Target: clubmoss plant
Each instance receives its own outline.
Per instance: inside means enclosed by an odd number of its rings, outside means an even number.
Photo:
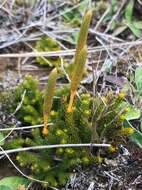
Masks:
[[[88,31],[89,29],[92,16],[92,10],[88,10],[84,16],[81,27],[79,34],[78,40],[77,44],[75,57],[77,58],[77,57],[79,53],[86,44],[87,42]]]
[[[77,60],[76,58],[77,65],[74,65],[74,67],[75,67],[72,75],[71,84],[71,91],[70,100],[68,108],[68,112],[71,112],[72,111],[72,107],[74,99],[74,98],[76,95],[77,89],[80,82],[82,78],[85,64],[87,55],[87,50],[86,46],[84,46],[77,57]]]
[[[15,147],[20,141],[20,146],[24,147],[41,145],[62,144],[71,144],[97,142],[101,143],[103,142],[110,143],[112,146],[108,149],[102,150],[87,148],[62,148],[46,149],[30,152],[22,152],[17,154],[17,160],[20,164],[20,166],[28,168],[29,175],[43,181],[47,181],[49,186],[53,186],[60,187],[64,185],[75,168],[79,165],[85,167],[97,161],[102,162],[103,158],[109,154],[118,150],[117,145],[123,142],[123,138],[129,135],[133,132],[131,128],[124,128],[123,123],[125,119],[125,115],[128,109],[122,109],[121,105],[125,100],[125,93],[117,93],[110,92],[103,97],[98,95],[94,97],[87,93],[80,94],[80,98],[76,98],[76,101],[74,101],[80,81],[81,81],[87,55],[86,41],[87,37],[88,29],[92,13],[88,11],[85,16],[83,21],[83,25],[81,29],[83,36],[79,37],[76,54],[75,55],[74,67],[71,79],[71,86],[68,85],[61,88],[55,88],[57,77],[57,69],[54,69],[49,76],[48,83],[44,95],[44,104],[43,101],[43,94],[38,90],[36,81],[29,77],[17,88],[16,93],[18,100],[25,89],[26,92],[23,103],[17,117],[24,123],[26,122],[31,124],[35,124],[44,120],[44,125],[43,129],[40,128],[32,129],[31,133],[28,137],[9,142],[5,146],[5,148],[13,148],[13,143]],[[48,121],[54,125],[47,127]],[[92,106],[94,102],[95,111]]]
[[[128,136],[133,132],[131,128],[123,128],[123,122],[125,119],[125,113],[129,110],[127,109],[122,110],[120,105],[125,100],[122,95],[122,93],[117,94],[111,93],[103,97],[95,97],[96,111],[92,110],[93,97],[87,93],[80,94],[80,99],[75,100],[72,112],[68,113],[67,109],[69,101],[70,90],[68,87],[64,88],[54,90],[55,94],[59,98],[53,98],[52,109],[48,117],[48,122],[53,123],[53,125],[48,127],[48,135],[43,135],[43,132],[41,128],[32,129],[30,136],[25,138],[18,138],[8,142],[5,146],[5,148],[12,148],[17,147],[45,145],[58,144],[66,144],[85,143],[96,142],[96,139],[93,139],[94,135],[94,127],[96,124],[96,130],[99,137],[99,141],[100,143],[104,142],[109,143],[112,145],[109,149],[95,149],[91,150],[90,148],[67,148],[45,149],[32,152],[24,152],[18,153],[17,157],[17,161],[19,162],[21,167],[27,167],[29,171],[31,176],[40,180],[47,181],[49,186],[56,186],[59,188],[66,183],[67,180],[75,168],[79,165],[83,167],[90,165],[95,162],[102,162],[104,158],[113,153],[118,151],[117,145],[123,143],[124,137]]]
[[[38,80],[34,79],[33,78],[31,75],[27,75],[24,80],[15,90],[15,99],[14,103],[13,110],[15,110],[17,105],[19,104],[22,98],[23,93],[25,92],[25,94],[21,107],[17,113],[16,114],[17,119],[23,123],[25,125],[34,125],[38,124],[42,122],[42,113],[43,107],[42,109],[43,103],[43,97],[42,99],[43,94],[40,90],[39,87]]]
[[[122,92],[116,94],[112,92],[110,92],[105,96],[103,97],[97,96],[94,101],[95,109],[92,114],[93,114],[92,127],[92,132],[93,130],[92,137],[92,142],[109,142],[109,143],[114,145],[115,146],[122,143],[123,141],[123,137],[128,136],[134,131],[132,130],[124,127],[123,124],[124,120],[126,119],[125,114],[130,110],[126,107],[122,109],[122,106],[120,106],[124,103],[125,99],[125,94]],[[96,132],[98,137],[98,139],[94,138],[96,137]]]
[[[84,16],[80,31],[77,44],[76,51],[74,58],[73,69],[71,76],[71,89],[70,100],[68,108],[68,112],[70,112],[72,111],[72,107],[74,99],[75,98],[78,86],[82,78],[85,66],[87,55],[87,48],[86,44],[87,40],[89,25],[90,27],[90,23],[92,16],[92,11],[90,10],[88,10]]]
[[[89,149],[85,148],[58,148],[56,149],[42,150],[38,153],[26,152],[18,154],[17,159],[22,167],[28,167],[30,170],[30,174],[41,180],[49,181],[49,185],[55,186],[59,186],[64,184],[67,180],[69,176],[73,171],[74,168],[80,164],[87,165],[93,162],[93,158],[89,154]],[[91,141],[91,131],[89,127],[87,127],[88,125],[87,117],[84,121],[82,112],[85,112],[85,109],[80,112],[80,107],[84,108],[80,101],[75,102],[77,103],[74,111],[68,118],[66,110],[68,103],[67,99],[64,98],[63,94],[58,100],[58,104],[59,106],[58,111],[55,111],[53,107],[51,112],[48,121],[54,123],[49,129],[48,136],[42,136],[40,129],[32,129],[32,138],[25,138],[23,145],[29,146],[42,145],[56,144],[77,143],[83,143]],[[89,103],[91,99],[88,99]],[[82,100],[85,98],[81,98]],[[30,161],[29,159],[30,156]]]

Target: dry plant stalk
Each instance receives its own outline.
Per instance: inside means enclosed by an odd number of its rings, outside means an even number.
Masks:
[[[43,135],[47,135],[48,133],[48,117],[49,117],[52,106],[54,93],[56,85],[57,76],[58,76],[57,70],[55,67],[51,72],[49,76],[48,82],[46,87],[44,97],[43,112],[44,121],[44,125],[43,132],[42,130]]]
[[[79,34],[78,42],[77,43],[76,52],[74,58],[74,66],[72,75],[71,80],[71,90],[70,99],[68,107],[67,112],[72,112],[72,108],[74,99],[75,98],[78,86],[82,78],[84,70],[86,60],[87,56],[87,45],[86,45],[88,33],[89,28],[92,16],[92,10],[88,10],[84,16],[81,28]]]

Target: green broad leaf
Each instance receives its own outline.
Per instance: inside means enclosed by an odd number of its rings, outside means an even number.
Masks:
[[[133,21],[133,23],[134,27],[138,29],[142,29],[142,21]]]
[[[80,12],[84,14],[86,10],[87,5],[88,7],[89,0],[85,0],[83,3],[83,0],[81,5],[80,3],[79,10]]]
[[[142,36],[142,31],[134,26],[133,23],[128,23],[128,26],[129,28],[136,37],[138,38]]]
[[[137,69],[136,67],[135,74],[135,82],[137,90],[140,91],[142,90],[142,67],[138,67]]]
[[[66,38],[68,42],[69,41],[71,44],[76,45],[77,44],[78,36],[79,36],[79,32],[77,31],[78,32],[73,32],[71,36],[69,36]]]
[[[10,177],[6,177],[1,180],[0,181],[0,190],[16,190],[19,188],[17,187],[24,186],[25,186],[25,188],[29,185],[30,181],[28,179],[21,177],[16,176],[12,176]]]
[[[139,109],[135,108],[131,106],[130,105],[129,110],[125,115],[125,116],[128,121],[133,120],[139,119],[141,114]]]
[[[118,1],[116,0],[112,0],[112,7],[114,8],[118,3]]]
[[[139,119],[141,114],[140,110],[137,108],[131,105],[127,102],[123,102],[120,106],[119,109],[122,110],[126,108],[128,108],[128,112],[126,114],[125,112],[125,117],[127,121]]]
[[[4,141],[5,143],[4,139],[3,141],[4,137],[3,133],[0,132],[0,139],[1,143],[0,141],[0,146],[4,145]]]
[[[114,15],[117,10],[118,4],[118,0],[112,0],[111,3],[112,4],[107,6],[109,6],[109,10],[105,17],[104,16],[103,21],[104,23],[112,19],[113,13]]]
[[[116,27],[117,29],[117,22],[118,21],[114,20],[111,25],[110,30],[112,30],[113,31]]]
[[[113,13],[114,15],[117,9],[118,4],[118,0],[112,0],[111,3],[111,14],[112,12],[111,17]]]
[[[142,133],[136,129],[131,125],[129,121],[125,120],[124,123],[124,127],[128,128],[132,128],[134,131],[132,135],[130,135],[130,139],[141,148],[142,148]]]
[[[62,16],[66,22],[73,23],[78,20],[78,23],[80,23],[81,19],[81,14],[84,14],[86,10],[86,8],[88,5],[88,0],[85,0],[81,2],[79,7],[75,8],[76,9],[66,8],[64,9],[62,13],[61,11]]]
[[[126,7],[125,12],[125,18],[129,24],[130,23],[132,22],[133,9],[134,5],[134,0],[130,0],[130,1]]]
[[[1,185],[0,188],[0,190],[14,190],[10,187],[5,185]]]

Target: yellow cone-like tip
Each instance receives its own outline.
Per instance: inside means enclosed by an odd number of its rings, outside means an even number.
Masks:
[[[45,136],[47,136],[49,131],[48,132],[48,128],[46,127],[44,127],[42,131],[42,134]]]
[[[85,14],[83,18],[82,24],[81,27],[79,34],[77,45],[76,50],[76,54],[78,54],[82,48],[83,48],[87,41],[88,32],[92,16],[92,10],[88,10]]]

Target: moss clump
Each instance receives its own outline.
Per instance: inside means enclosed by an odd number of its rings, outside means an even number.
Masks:
[[[108,154],[112,154],[114,151],[118,151],[117,145],[123,141],[123,138],[129,135],[131,131],[123,127],[124,111],[119,107],[124,100],[120,94],[109,93],[109,94],[101,98],[96,96],[94,100],[90,94],[86,93],[81,94],[79,99],[77,98],[74,102],[73,108],[72,112],[68,113],[67,109],[69,101],[70,92],[70,88],[68,86],[56,90],[55,92],[56,98],[53,98],[53,102],[52,109],[48,118],[48,122],[54,123],[48,129],[49,131],[47,136],[43,136],[42,129],[32,129],[31,136],[24,139],[17,138],[17,140],[9,142],[6,147],[11,148],[17,147],[17,144],[21,144],[18,146],[36,146],[40,145],[63,144],[88,143],[93,142],[102,142],[111,143],[112,147],[108,149],[105,149],[105,156],[104,151],[99,154],[96,152],[96,148],[91,151],[90,147],[86,148],[71,148],[73,147],[65,148],[45,149],[32,152],[22,152],[17,155],[17,160],[20,164],[21,167],[26,167],[30,170],[30,175],[40,180],[47,181],[49,186],[57,186],[59,187],[65,184],[70,175],[77,166],[80,165],[84,167],[93,163],[94,162],[100,162],[100,157],[103,162],[103,158]],[[93,139],[94,135],[94,128],[96,124],[96,132],[98,136],[98,139]],[[95,104],[95,110],[92,109],[93,100]],[[42,96],[40,96],[40,101],[42,100]],[[23,89],[23,85],[19,86]],[[94,117],[92,119],[93,113]],[[25,106],[23,103],[23,107]]]
[[[56,41],[49,37],[45,37],[41,38],[37,43],[35,48],[37,50],[35,51],[44,52],[44,51],[47,52],[57,51],[61,50],[60,46],[59,45]],[[61,59],[58,57],[51,57],[47,58],[43,57],[37,57],[37,63],[39,63],[41,65],[52,66],[59,67],[61,64]]]
[[[53,123],[53,125],[49,127],[49,131],[48,136],[42,136],[42,129],[33,129],[31,132],[31,138],[24,139],[23,146],[33,146],[42,145],[74,143],[89,143],[91,140],[91,129],[89,126],[89,119],[91,116],[91,114],[86,117],[83,117],[87,114],[85,113],[86,109],[91,113],[91,102],[92,100],[89,95],[88,98],[81,97],[81,101],[77,99],[73,113],[67,113],[68,97],[65,97],[63,93],[62,96],[58,96],[58,100],[58,104],[54,104],[57,103],[57,99],[56,98],[52,105],[56,105],[54,111],[54,107],[53,107],[48,121]],[[59,186],[65,184],[69,176],[73,171],[74,168],[80,164],[85,166],[92,163],[94,159],[90,154],[89,148],[57,148],[55,149],[47,149],[41,150],[37,153],[38,152],[22,152],[17,155],[17,159],[22,167],[28,167],[30,170],[30,174],[36,178],[41,180],[48,181],[50,186]],[[11,141],[11,145],[13,149],[13,141]],[[10,148],[10,142],[8,146]],[[58,93],[59,95],[59,88]]]
[[[28,125],[33,125],[38,124],[42,122],[42,115],[43,97],[42,99],[43,94],[40,90],[38,84],[38,80],[34,79],[33,78],[32,76],[28,75],[24,80],[15,90],[15,100],[14,104],[17,106],[20,102],[22,98],[22,95],[25,91],[25,94],[21,107],[17,113],[16,114],[17,119],[21,121],[23,124]],[[14,108],[15,110],[15,105]]]
[[[74,60],[74,66],[71,79],[71,86],[55,90],[57,75],[56,69],[54,69],[50,75],[45,93],[43,111],[46,136],[42,129],[32,129],[30,136],[23,140],[19,140],[21,146],[36,146],[40,145],[63,144],[93,143],[98,142],[100,143],[104,142],[109,143],[113,146],[104,153],[97,148],[92,149],[80,147],[81,148],[62,148],[44,149],[32,152],[22,152],[17,155],[17,159],[21,166],[22,167],[27,167],[31,176],[43,181],[48,181],[48,186],[57,186],[59,187],[65,184],[69,176],[78,165],[84,167],[94,162],[102,162],[104,157],[111,152],[117,150],[117,145],[123,142],[123,138],[131,133],[132,130],[123,128],[123,122],[125,118],[126,109],[122,111],[121,105],[125,100],[125,96],[123,93],[117,94],[111,92],[102,98],[98,95],[94,97],[87,93],[80,94],[80,99],[76,96],[78,87],[82,78],[84,67],[86,60],[87,49],[86,46],[87,35],[92,13],[91,11],[87,11],[83,20],[83,24],[81,28],[81,32],[78,40],[77,49]],[[35,124],[42,121],[42,109],[43,101],[42,94],[38,89],[38,85],[37,81],[28,76],[22,84],[17,88],[16,93],[17,100],[19,101],[22,93],[26,90],[26,92],[23,103],[17,117],[22,121],[31,124]],[[52,125],[47,129],[47,123],[52,123]],[[11,147],[13,147],[13,141],[11,141]],[[15,140],[15,147],[16,145],[16,138]]]
[[[121,143],[123,142],[123,137],[130,135],[133,131],[131,130],[129,130],[124,127],[123,128],[123,123],[126,118],[125,117],[126,112],[130,111],[128,110],[130,109],[123,108],[123,110],[121,105],[124,103],[125,99],[125,94],[121,92],[117,94],[113,93],[114,92],[109,92],[106,96],[102,97],[98,96],[94,98],[94,102],[95,112],[91,114],[94,114],[93,123],[93,129],[92,127],[93,133],[93,137],[92,141],[95,142],[107,142],[116,146]],[[96,137],[97,135],[97,139]]]

